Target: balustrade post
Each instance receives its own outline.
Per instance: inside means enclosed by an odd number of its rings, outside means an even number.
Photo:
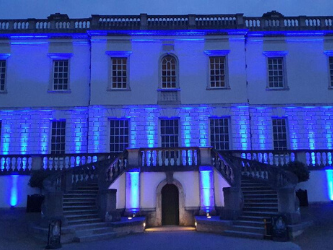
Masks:
[[[100,16],[98,15],[92,15],[91,18],[90,28],[93,29],[95,29],[99,27],[99,22]]]
[[[128,164],[129,168],[134,168],[141,167],[142,163],[140,161],[141,157],[140,155],[141,153],[139,149],[137,148],[129,148],[127,149],[128,153]]]
[[[224,206],[221,211],[220,218],[223,220],[234,220],[238,218],[241,215],[243,206],[243,201],[242,194],[240,186],[235,186],[237,187],[227,187],[223,188],[224,200]]]
[[[29,18],[28,20],[29,26],[29,30],[36,30],[36,19],[34,18]]]
[[[299,28],[302,29],[306,27],[306,16],[299,16]]]
[[[142,30],[146,30],[148,26],[148,18],[146,13],[141,13],[140,16],[140,29]]]
[[[188,16],[188,20],[189,28],[191,29],[195,29],[196,27],[196,20],[195,22],[196,15],[192,14],[191,14],[189,15]]]
[[[39,170],[43,169],[43,156],[31,156],[32,160],[31,170],[33,171],[35,170]]]
[[[295,160],[303,163],[308,167],[307,160],[306,152],[302,151],[303,152],[296,152],[295,155]]]
[[[300,214],[297,210],[298,208],[298,204],[295,191],[295,187],[292,187],[288,186],[290,187],[285,187],[281,188],[277,191],[278,197],[278,212],[283,214],[286,215],[289,224],[296,224],[300,222]]]
[[[212,164],[212,158],[211,153],[212,147],[200,147],[200,158],[198,157],[199,158],[198,161],[198,165],[205,166],[211,166]]]
[[[97,205],[98,211],[100,218],[104,221],[113,221],[115,220],[115,216],[111,216],[116,214],[116,194],[117,190],[115,189],[105,189],[103,190],[99,190],[97,201]],[[119,217],[120,219],[120,215],[119,213]]]
[[[44,201],[42,205],[42,226],[48,226],[48,225],[51,220],[58,219],[62,221],[62,225],[67,225],[67,221],[63,214],[63,192],[61,191],[57,191],[53,190],[46,193],[45,196]]]
[[[245,27],[244,18],[242,13],[237,13],[236,16],[236,27],[239,28],[243,28]]]

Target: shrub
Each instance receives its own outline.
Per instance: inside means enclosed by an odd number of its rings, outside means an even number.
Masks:
[[[45,179],[51,174],[43,170],[38,170],[36,171],[32,171],[32,174],[29,181],[28,185],[32,187],[36,187],[40,189],[41,191],[43,188],[43,183],[44,179]]]
[[[304,163],[297,161],[292,161],[294,162],[289,162],[285,168],[284,169],[293,173],[298,177],[298,182],[304,182],[308,180],[310,176],[310,172],[307,167],[306,167]]]

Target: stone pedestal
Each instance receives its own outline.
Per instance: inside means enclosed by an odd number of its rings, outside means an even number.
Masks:
[[[278,209],[279,213],[283,214],[287,217],[288,223],[290,225],[299,223],[300,221],[300,214],[297,210],[297,200],[296,196],[295,189],[294,187],[283,187],[285,188],[281,188],[277,191],[278,195],[279,205]]]
[[[223,207],[221,211],[220,218],[223,220],[234,220],[238,218],[241,215],[242,211],[243,203],[243,199],[241,189],[240,187],[225,187],[224,189],[223,187],[224,198],[224,202],[225,206]]]
[[[112,212],[116,211],[116,194],[117,190],[115,189],[106,189],[104,190],[100,190],[98,194],[97,202],[97,206],[100,218],[103,220],[107,220],[107,214],[114,213]]]
[[[56,219],[62,221],[62,225],[66,225],[67,221],[63,215],[63,192],[61,191],[50,191],[45,194],[45,198],[42,207],[42,225],[47,227],[50,222],[51,221]]]

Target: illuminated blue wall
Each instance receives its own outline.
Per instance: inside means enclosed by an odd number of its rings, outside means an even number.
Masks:
[[[327,181],[327,185],[329,197],[330,200],[333,201],[333,170],[331,169],[327,169],[326,171]]]
[[[140,207],[140,172],[135,170],[130,171],[132,172],[127,172],[126,175],[126,210],[135,214],[135,213],[139,211]]]
[[[200,176],[200,187],[201,193],[200,191],[201,199],[201,209],[206,212],[208,213],[213,210],[215,206],[214,191],[214,173],[212,167],[200,167],[200,172],[199,170]]]

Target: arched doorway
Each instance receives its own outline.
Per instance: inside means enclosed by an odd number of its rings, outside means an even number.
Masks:
[[[173,184],[166,184],[162,189],[161,194],[162,192],[162,225],[179,225],[179,192],[177,186]]]

